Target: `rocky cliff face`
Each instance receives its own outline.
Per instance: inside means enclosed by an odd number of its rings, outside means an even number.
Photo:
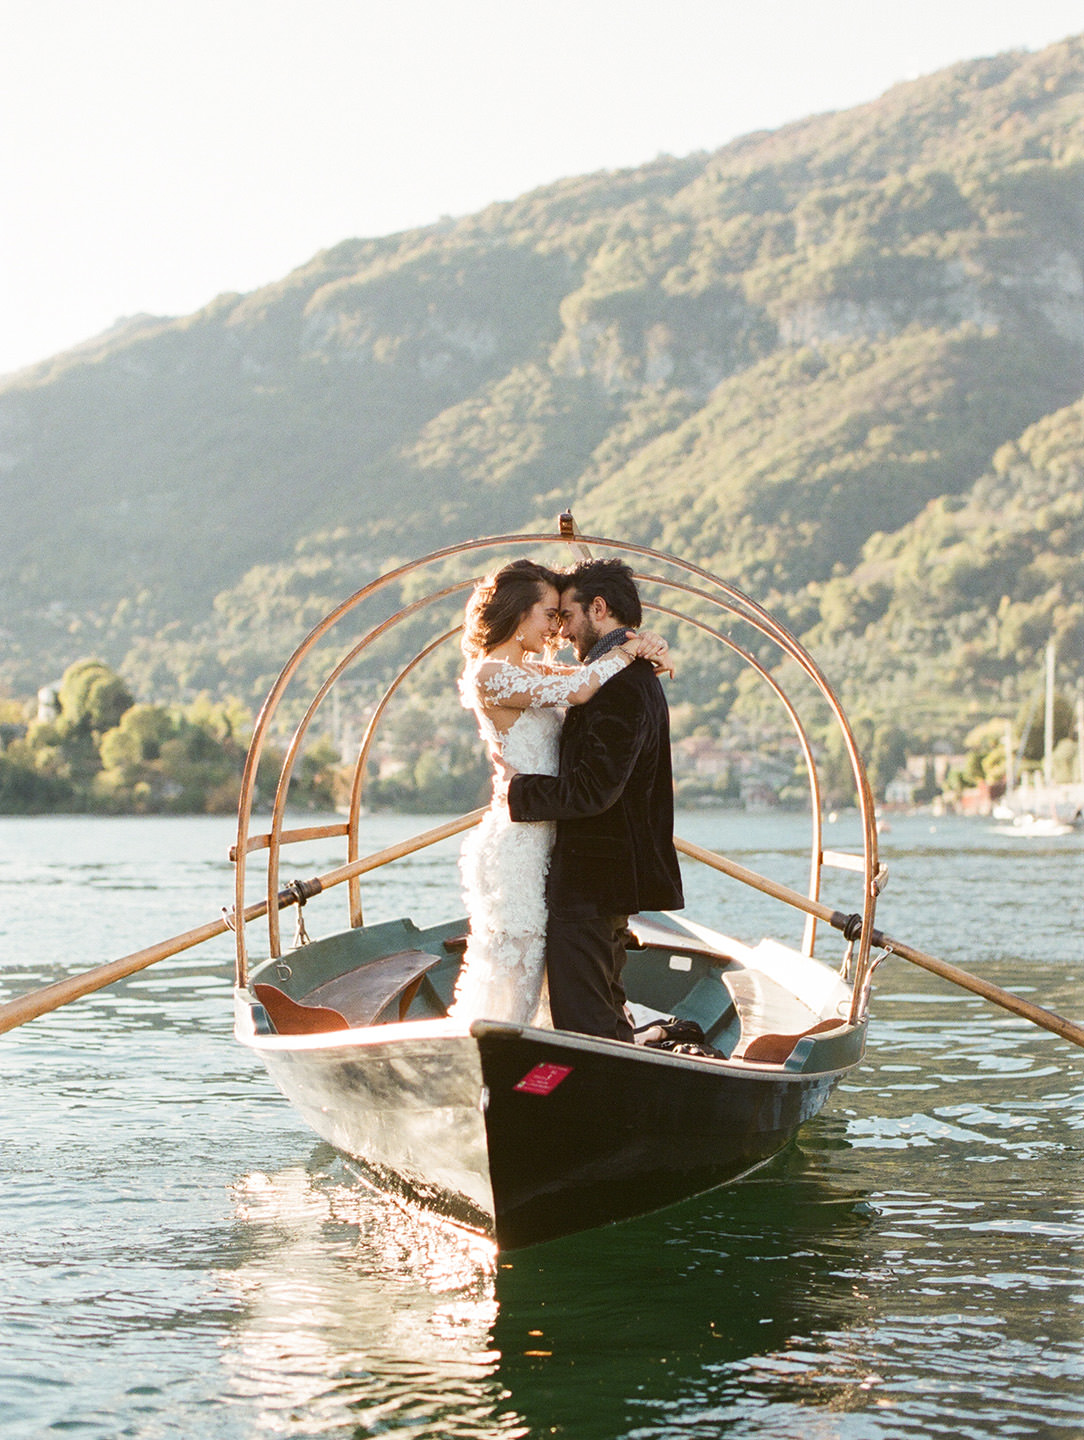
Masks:
[[[584,522],[622,526],[632,536],[724,565],[735,579],[797,598],[853,564],[870,535],[908,525],[935,496],[964,493],[1001,447],[1084,391],[1084,43],[964,65],[894,90],[874,104],[743,139],[719,152],[564,182],[457,222],[378,241],[346,241],[252,296],[225,295],[183,320],[140,317],[0,388],[0,490],[6,523],[0,594],[8,634],[0,680],[29,690],[89,648],[116,664],[153,636],[163,676],[180,665],[168,627],[203,657],[189,669],[224,685],[231,666],[214,597],[256,587],[252,566],[282,567],[285,598],[376,557],[428,549],[471,534],[532,524],[573,500]]]

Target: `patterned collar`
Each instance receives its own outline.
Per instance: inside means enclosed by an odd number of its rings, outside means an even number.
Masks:
[[[623,627],[618,627],[598,640],[584,659],[583,663],[588,664],[601,658],[612,649],[622,644],[628,637],[629,631]]]

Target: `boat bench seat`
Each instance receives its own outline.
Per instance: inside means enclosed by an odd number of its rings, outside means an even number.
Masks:
[[[798,1033],[786,1034],[765,1033],[758,1036],[748,1043],[740,1058],[753,1063],[769,1063],[782,1065],[788,1060],[799,1041],[806,1037],[845,1027],[847,1022],[841,1019],[826,1019]]]
[[[351,1028],[349,1023],[343,1015],[332,1008],[301,1003],[295,1000],[278,987],[265,982],[257,982],[252,986],[253,992],[265,1011],[275,1034],[286,1035],[322,1033]]]
[[[259,982],[252,988],[278,1034],[318,1033],[367,1026],[375,1023],[392,1002],[398,1000],[396,1019],[404,1020],[428,970],[439,963],[440,957],[427,951],[405,950],[380,958],[316,987],[306,995],[304,1001],[297,1001],[276,986]]]
[[[329,1006],[342,1013],[352,1026],[360,1027],[374,1024],[392,1002],[398,998],[397,1019],[404,1020],[426,973],[440,962],[440,957],[428,951],[409,949],[381,957],[317,987],[306,996],[306,1003],[322,1006]]]
[[[733,1053],[735,1057],[746,1058],[744,1051],[760,1037],[788,1038],[792,1032],[799,1036],[818,1023],[817,1015],[799,1002],[787,989],[756,969],[736,968],[722,972],[722,982],[732,997],[741,1023],[741,1038]]]

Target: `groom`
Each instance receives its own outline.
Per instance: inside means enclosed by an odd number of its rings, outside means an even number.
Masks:
[[[517,774],[507,767],[509,812],[513,821],[556,821],[556,837],[548,876],[546,958],[551,1014],[556,1028],[632,1042],[622,981],[628,915],[638,911],[681,907],[684,903],[673,835],[673,796],[667,703],[651,663],[638,658],[604,683],[587,703],[569,707],[561,733],[559,775]],[[583,663],[599,659],[642,623],[641,603],[630,569],[620,560],[592,560],[577,565],[561,586],[561,631]]]

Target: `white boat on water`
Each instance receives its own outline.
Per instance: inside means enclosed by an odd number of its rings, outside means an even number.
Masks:
[[[1036,816],[1032,814],[1015,815],[1010,822],[995,826],[994,831],[999,834],[1035,838],[1054,838],[1074,833],[1074,826],[1060,820],[1055,816]]]

